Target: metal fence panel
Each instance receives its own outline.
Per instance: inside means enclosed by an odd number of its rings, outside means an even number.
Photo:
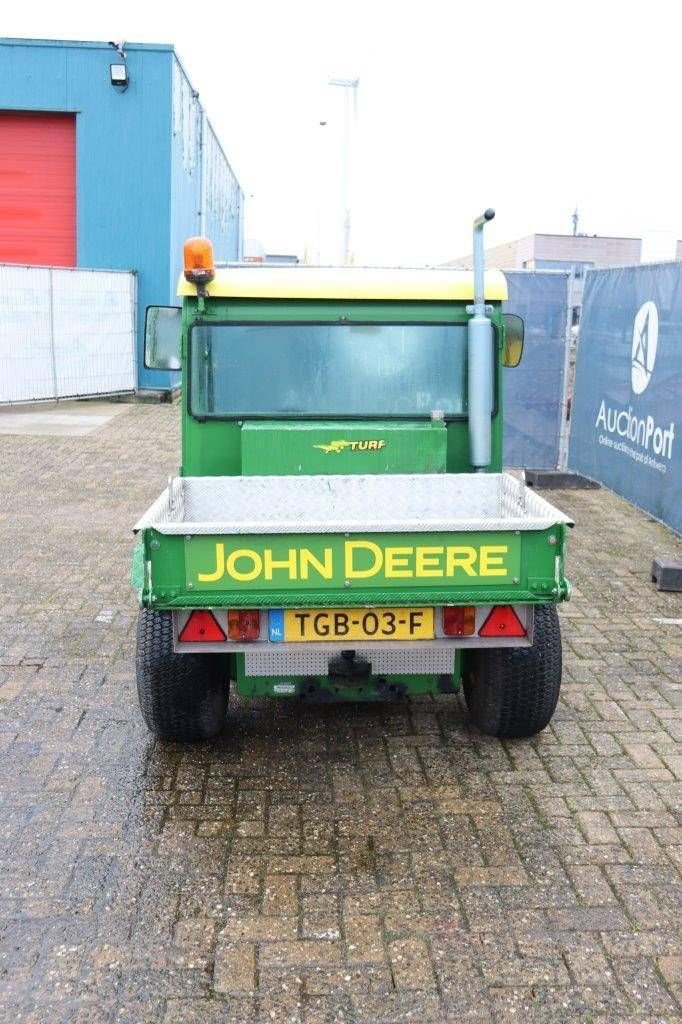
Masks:
[[[134,391],[136,386],[136,276],[130,272],[81,270],[0,265],[0,402],[5,403],[108,394]]]
[[[134,390],[136,385],[135,361],[135,279],[133,274],[90,271],[80,271],[76,282],[73,271],[53,270],[53,316],[55,355],[58,397],[112,393]]]
[[[572,408],[569,466],[599,481],[678,531],[682,531],[682,441],[679,437],[682,400],[682,262],[588,271],[586,277]]]
[[[29,273],[25,267],[0,266],[0,402],[26,401],[29,397],[38,400],[54,397],[54,371],[52,359],[50,308],[50,270],[45,268],[32,268]]]
[[[510,295],[504,311],[520,315],[525,321],[525,338],[523,358],[519,367],[504,369],[504,464],[509,467],[555,468],[561,463],[562,443],[566,420],[566,376],[568,361],[568,326],[570,275],[562,272],[544,271],[505,271]]]

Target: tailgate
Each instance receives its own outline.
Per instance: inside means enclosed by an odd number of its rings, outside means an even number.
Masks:
[[[466,604],[482,605],[556,602],[569,596],[564,573],[565,536],[570,519],[509,474],[421,474],[407,475],[276,477],[276,476],[176,478],[135,527],[141,532],[145,568],[142,603],[158,608],[324,608]]]

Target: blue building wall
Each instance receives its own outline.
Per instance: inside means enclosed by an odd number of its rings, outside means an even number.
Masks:
[[[171,191],[175,199],[171,211],[169,244],[171,257],[169,263],[169,287],[173,295],[183,266],[182,253],[183,242],[189,237],[200,233],[201,182],[200,165],[197,160],[200,119],[199,106],[192,96],[188,81],[177,61],[172,70],[172,128],[170,158]]]
[[[243,193],[177,56],[173,62],[172,82],[171,193],[174,199],[171,215],[171,284],[174,289],[182,267],[182,245],[186,238],[198,232],[212,239],[216,261],[238,261],[242,255],[242,229]]]
[[[182,260],[182,242],[205,223],[207,232],[217,226],[201,216],[203,162],[200,131],[190,132],[190,121],[177,109],[178,98],[189,95],[196,125],[209,125],[171,46],[128,44],[125,48],[130,84],[124,92],[110,85],[110,64],[120,62],[114,48],[102,43],[25,40],[0,40],[0,109],[76,113],[77,179],[77,265],[82,267],[135,270],[138,276],[138,379],[140,388],[167,388],[177,381],[177,374],[143,368],[143,315],[147,304],[176,304],[176,286]],[[239,195],[239,218],[230,222],[228,231],[214,237],[217,257],[240,258],[242,193],[225,157],[216,170],[225,192]]]

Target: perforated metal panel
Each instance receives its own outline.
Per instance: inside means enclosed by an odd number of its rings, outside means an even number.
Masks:
[[[387,652],[363,649],[356,649],[356,657],[368,660],[372,666],[372,671],[374,675],[446,673],[453,671],[455,654],[453,649],[436,648],[431,650],[421,650],[414,652],[407,650]],[[250,676],[286,676],[327,675],[330,656],[328,652],[293,651],[272,654],[246,653],[245,658],[245,675]]]

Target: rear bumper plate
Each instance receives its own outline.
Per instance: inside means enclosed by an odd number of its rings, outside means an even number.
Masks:
[[[343,636],[334,639],[314,637],[304,643],[283,639],[283,609],[260,609],[260,635],[258,640],[247,642],[227,641],[220,643],[185,643],[178,640],[191,612],[187,610],[173,612],[174,649],[176,653],[208,654],[212,653],[229,654],[237,653],[282,655],[288,651],[325,653],[330,657],[336,656],[343,645],[370,651],[411,651],[416,657],[418,650],[426,653],[436,649],[483,648],[524,647],[531,645],[533,640],[533,604],[514,604],[513,608],[526,630],[527,635],[523,637],[486,637],[478,635],[492,608],[488,605],[476,606],[475,633],[470,636],[444,637],[442,630],[441,608],[435,607],[402,609],[408,616],[411,611],[430,611],[432,630],[429,638],[395,639],[391,637],[355,639]],[[228,634],[227,609],[215,608],[211,612],[227,637]],[[271,621],[281,637],[273,642]],[[324,609],[325,614],[334,615],[337,609]],[[378,613],[379,609],[360,609],[360,611]],[[401,608],[382,609],[399,613]]]

